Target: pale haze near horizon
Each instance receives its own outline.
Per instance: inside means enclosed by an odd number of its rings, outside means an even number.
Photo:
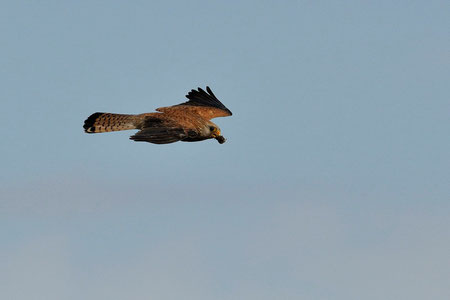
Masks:
[[[450,4],[446,1],[340,1],[245,1],[241,2],[181,1],[76,2],[60,1],[21,2],[4,0],[0,5],[2,46],[0,50],[2,165],[0,176],[0,298],[5,299],[434,299],[450,299],[450,173],[449,106],[450,42],[448,36]],[[215,119],[228,141],[220,146],[216,141],[155,145],[127,140],[133,131],[89,136],[82,131],[83,120],[93,112],[141,113],[185,101],[184,95],[192,88],[210,86],[220,100],[234,113],[232,117]]]

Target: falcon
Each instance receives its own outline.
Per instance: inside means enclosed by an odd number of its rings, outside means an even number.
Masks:
[[[215,139],[222,145],[226,140],[221,134],[220,128],[210,120],[214,118],[221,117],[231,116],[232,112],[221,103],[216,97],[210,88],[207,86],[205,91],[199,87],[198,90],[191,90],[186,96],[188,101],[177,105],[157,108],[156,112],[139,114],[122,114],[97,112],[88,117],[85,121],[83,127],[86,133],[97,133],[137,129],[140,131],[133,135],[129,139],[140,142],[148,142],[156,144],[166,144],[179,141],[188,142],[195,142],[210,139]]]

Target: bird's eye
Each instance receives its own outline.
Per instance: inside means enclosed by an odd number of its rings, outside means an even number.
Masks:
[[[214,126],[210,126],[209,128],[211,132],[215,130],[215,127]]]

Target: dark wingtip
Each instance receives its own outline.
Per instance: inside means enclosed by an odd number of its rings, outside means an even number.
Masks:
[[[210,95],[214,98],[218,100],[217,98],[209,86],[206,86],[206,90],[209,94]],[[222,109],[229,113],[230,116],[232,116],[232,112],[221,103],[221,105],[224,107],[220,109]]]
[[[205,106],[206,106],[218,108],[227,112],[231,116],[232,114],[230,110],[223,105],[218,98],[214,94],[209,86],[206,86],[206,91],[199,87],[195,90],[193,89],[185,96],[190,100],[186,102],[179,105]]]
[[[96,112],[88,117],[84,122],[84,123],[83,127],[86,133],[95,133],[95,129],[94,124],[98,117],[105,113],[101,112]]]

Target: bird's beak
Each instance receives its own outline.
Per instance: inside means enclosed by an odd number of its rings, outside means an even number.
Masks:
[[[213,133],[212,134],[212,138],[216,139],[220,144],[221,144],[225,143],[226,139],[222,136],[220,131],[219,129],[215,129]]]
[[[218,138],[217,137],[221,136],[221,133],[219,129],[215,129],[212,134],[213,139],[214,138]]]

